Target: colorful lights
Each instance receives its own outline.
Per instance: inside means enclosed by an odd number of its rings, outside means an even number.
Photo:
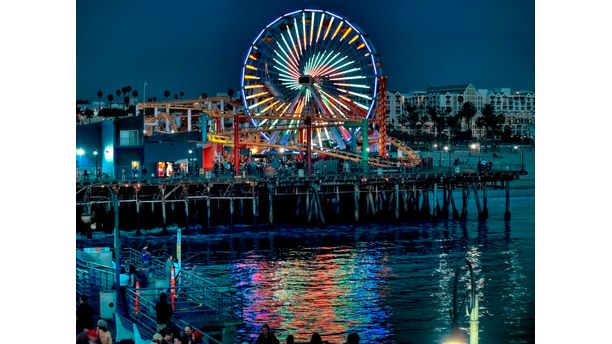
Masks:
[[[375,103],[377,68],[373,59],[369,57],[372,51],[361,31],[340,16],[324,11],[311,9],[297,11],[280,17],[266,27],[253,43],[245,61],[242,78],[242,98],[248,115],[255,117],[260,116],[281,116],[287,113],[286,118],[253,121],[261,130],[262,136],[271,143],[298,141],[297,130],[274,131],[270,130],[278,126],[285,128],[300,127],[300,121],[290,119],[303,112],[342,117],[369,116]],[[321,148],[326,147],[343,146],[346,140],[343,136],[340,128],[331,130],[320,129],[313,132],[313,143]],[[300,79],[309,81],[300,83]]]

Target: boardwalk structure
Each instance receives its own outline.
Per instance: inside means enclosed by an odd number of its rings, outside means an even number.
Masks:
[[[479,219],[484,220],[488,218],[487,192],[491,189],[505,189],[506,195],[505,219],[510,219],[510,183],[525,173],[518,169],[481,172],[450,172],[446,168],[425,171],[377,170],[367,173],[336,174],[312,177],[293,175],[266,177],[195,177],[184,179],[163,179],[120,181],[100,183],[78,183],[76,193],[77,215],[86,212],[98,214],[97,222],[108,228],[112,221],[113,206],[107,190],[112,189],[117,198],[119,213],[119,227],[123,230],[139,230],[160,227],[165,230],[170,223],[187,228],[195,227],[204,229],[219,225],[232,226],[236,224],[258,225],[295,224],[324,225],[330,223],[346,224],[378,221],[429,220],[435,221],[452,217],[461,220],[467,219],[468,205],[473,197]],[[461,192],[460,199],[455,199],[457,192]]]

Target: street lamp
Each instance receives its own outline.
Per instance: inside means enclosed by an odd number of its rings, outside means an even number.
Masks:
[[[465,259],[465,263],[469,270],[470,284],[469,297],[469,303],[466,308],[468,314],[470,318],[470,327],[469,344],[478,344],[479,339],[478,326],[479,321],[478,318],[479,314],[478,299],[476,293],[476,286],[474,276],[473,268],[469,260]],[[457,306],[457,290],[459,279],[459,272],[463,265],[457,265],[455,271],[453,287],[453,301],[451,313],[451,318],[452,326],[451,333],[443,339],[443,344],[468,344],[468,337],[466,333],[459,328],[459,310]]]
[[[449,166],[449,173],[451,170],[451,154],[449,146],[444,145],[446,146],[444,146],[444,151],[448,152]]]
[[[524,152],[523,146],[520,146],[521,151],[521,171],[524,171],[524,157],[523,150]],[[516,144],[514,147],[515,150],[518,150],[519,148],[518,144],[517,146]]]
[[[188,174],[190,171],[191,166],[192,164],[192,156],[193,150],[191,149],[188,150],[189,155],[188,164]]]
[[[85,151],[81,148],[77,148],[76,153],[78,157],[78,160],[77,173],[82,164],[82,158],[81,158],[85,153]]]
[[[143,91],[143,103],[146,102],[146,88],[148,84],[147,82],[144,82]]]
[[[98,152],[96,149],[93,153],[94,155],[96,166],[95,172],[96,176],[96,180],[100,179],[99,178],[98,169]]]
[[[480,143],[473,143],[470,145],[470,149],[474,151],[478,150],[477,151],[478,155],[478,159],[477,162],[481,161],[480,160]]]

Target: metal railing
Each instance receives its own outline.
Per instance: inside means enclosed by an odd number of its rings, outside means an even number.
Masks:
[[[124,248],[121,253],[123,262],[125,266],[134,265],[135,268],[140,271],[145,270],[145,267],[142,258],[142,252],[131,248]],[[165,262],[155,256],[151,256],[149,260],[148,272],[152,273],[157,277],[165,277]]]
[[[167,292],[169,288],[129,288],[126,294],[126,299],[128,303],[129,315],[139,327],[139,331],[147,338],[151,338],[156,331],[156,325],[157,325],[155,308],[157,296],[163,292]],[[210,311],[205,308],[192,297],[196,294],[193,288],[177,287],[172,288],[178,297],[174,302],[174,315],[175,319],[174,324],[182,327],[189,325],[195,330],[199,330],[203,335],[204,343],[222,344],[222,342],[217,340],[208,334],[200,330],[195,326],[179,318],[184,315],[200,311],[201,312]]]
[[[236,318],[243,319],[243,300],[237,289],[224,287],[219,286],[211,280],[192,271],[183,269],[176,278],[181,289],[188,292],[188,296],[192,299],[212,310],[216,313],[218,317]],[[125,248],[122,252],[122,258],[126,263],[134,265],[136,269],[140,270],[144,269],[141,252],[131,248]],[[165,262],[156,257],[152,256],[150,262],[148,271],[158,277],[167,278]]]
[[[314,170],[312,176],[324,179],[333,179],[339,176],[345,177],[370,178],[378,175],[387,176],[407,176],[432,173],[438,174],[449,173],[453,174],[464,173],[483,173],[506,172],[520,172],[525,167],[520,164],[511,164],[499,162],[494,162],[492,168],[486,171],[478,171],[477,164],[453,164],[449,167],[447,161],[440,166],[437,162],[428,166],[424,165],[414,168],[393,167],[381,168],[382,174],[378,174],[379,168],[375,167],[369,167],[363,168],[359,166],[351,166],[350,171],[323,172]],[[130,180],[134,182],[143,182],[158,185],[178,181],[201,182],[226,182],[235,180],[233,172],[227,172],[224,174],[216,174],[213,173],[208,176],[183,176],[180,178],[139,178]],[[258,171],[245,174],[245,180],[263,181],[270,180],[278,180],[282,178],[309,178],[305,171],[302,177],[297,170],[284,170],[282,171],[276,171],[273,176],[265,176],[265,174]],[[110,182],[117,182],[122,180],[120,178],[107,181]],[[93,184],[93,181],[85,182],[81,184]]]

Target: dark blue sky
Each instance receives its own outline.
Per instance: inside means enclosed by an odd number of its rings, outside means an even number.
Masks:
[[[535,76],[534,2],[529,0],[419,1],[350,0],[340,1],[284,1],[280,0],[250,1],[227,0],[221,1],[173,1],[77,0],[77,99],[95,99],[99,88],[106,94],[129,84],[142,95],[144,81],[148,82],[147,97],[163,98],[163,91],[168,88],[173,94],[183,90],[186,97],[195,97],[205,91],[210,95],[232,88],[239,90],[241,68],[247,49],[257,34],[270,22],[285,13],[301,8],[320,8],[343,16],[363,29],[381,56],[383,73],[388,76],[388,89],[404,91],[424,89],[428,86],[471,82],[478,88],[507,87],[534,90]]]

